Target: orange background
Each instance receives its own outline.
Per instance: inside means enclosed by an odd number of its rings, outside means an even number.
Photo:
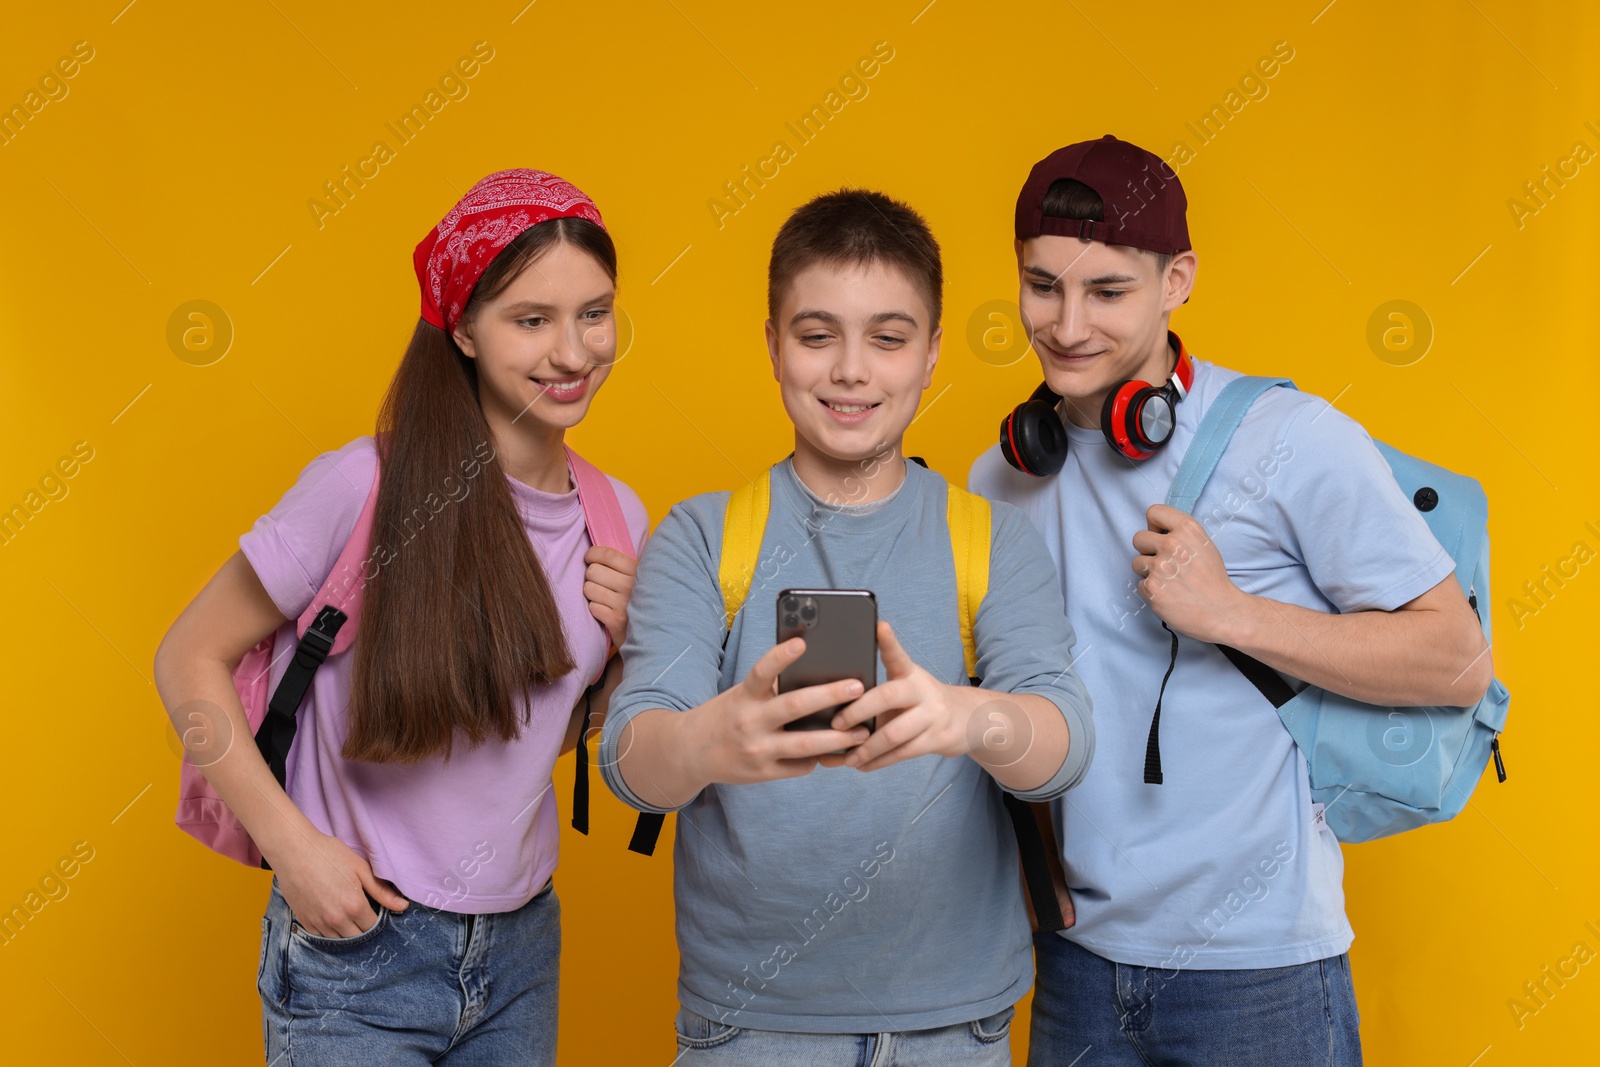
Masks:
[[[1338,403],[1382,439],[1482,479],[1492,502],[1497,670],[1515,696],[1504,744],[1511,782],[1485,785],[1455,823],[1347,850],[1354,965],[1369,1064],[1511,1065],[1574,1061],[1600,1006],[1600,856],[1591,819],[1597,732],[1588,677],[1597,612],[1600,500],[1593,460],[1597,282],[1600,16],[1591,4],[1520,7],[1508,2],[1242,4],[813,3],[785,8],[691,0],[610,5],[518,0],[466,6],[108,2],[13,9],[0,40],[0,106],[24,106],[0,145],[8,234],[0,264],[0,506],[39,505],[0,545],[8,646],[0,908],[17,906],[79,841],[93,856],[0,952],[7,1059],[92,1064],[257,1063],[261,1051],[254,974],[267,878],[212,856],[171,827],[178,748],[150,680],[153,651],[170,621],[313,455],[370,431],[377,403],[418,314],[410,250],[465,189],[489,170],[528,164],[561,173],[595,196],[618,240],[635,341],[573,443],[639,491],[656,519],[685,495],[731,486],[785,453],[789,441],[762,346],[766,249],[784,215],[812,195],[848,183],[882,188],[923,210],[943,244],[948,282],[944,358],[908,446],[958,481],[1038,372],[1006,333],[1016,286],[1009,235],[1014,194],[1031,163],[1058,145],[1111,131],[1179,159],[1201,266],[1196,296],[1173,322],[1196,354],[1249,372],[1283,374]],[[565,910],[562,1063],[670,1062],[675,963],[670,921],[670,840],[652,861],[624,852],[631,814],[602,795],[590,839],[568,838],[558,883]],[[494,52],[410,141],[387,131],[481,40]],[[788,130],[881,41],[893,52],[805,145]],[[307,205],[382,138],[394,151],[334,214]],[[209,300],[231,345],[168,338],[176,308]],[[1391,299],[1417,305],[1401,332],[1369,344],[1368,319]],[[723,187],[772,157],[781,138],[791,152],[736,206]],[[1270,78],[1240,83],[1279,41],[1294,53]],[[41,83],[81,40],[93,54],[67,78]],[[80,440],[93,452],[66,480],[46,478]],[[1520,591],[1549,566],[1569,575],[1533,602]],[[1221,106],[1205,144],[1189,127]]]

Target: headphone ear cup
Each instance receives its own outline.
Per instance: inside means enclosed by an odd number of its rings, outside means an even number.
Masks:
[[[1003,456],[1012,467],[1024,473],[1038,477],[1054,475],[1064,466],[1067,453],[1068,439],[1054,405],[1044,400],[1031,399],[1019,405],[1002,420],[999,437]]]
[[[1122,382],[1107,395],[1101,412],[1101,430],[1108,444],[1118,453],[1130,459],[1139,460],[1150,458],[1158,444],[1150,442],[1143,434],[1139,416],[1144,405],[1150,398],[1159,394],[1159,390],[1142,381],[1132,380]]]
[[[1136,440],[1142,448],[1153,451],[1159,449],[1169,441],[1175,429],[1176,413],[1173,396],[1169,389],[1149,389],[1149,396],[1136,399],[1130,417],[1130,428],[1136,435]]]

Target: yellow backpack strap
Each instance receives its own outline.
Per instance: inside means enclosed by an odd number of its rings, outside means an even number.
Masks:
[[[730,631],[734,619],[745,600],[751,585],[770,508],[771,474],[769,469],[764,475],[734,490],[730,495],[724,521],[722,549],[719,567],[719,583],[725,607],[726,625]]]
[[[968,677],[976,677],[977,650],[974,632],[975,616],[988,590],[991,538],[991,509],[987,500],[953,485],[948,485],[947,516],[953,556],[962,639]]]

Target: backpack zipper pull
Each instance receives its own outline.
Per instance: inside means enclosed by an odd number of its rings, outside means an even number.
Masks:
[[[1491,750],[1499,783],[1505,783],[1507,776],[1501,753],[1497,732],[1491,742]]]

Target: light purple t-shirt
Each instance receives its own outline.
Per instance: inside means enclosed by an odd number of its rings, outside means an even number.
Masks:
[[[287,794],[316,827],[346,843],[411,900],[456,913],[491,913],[515,910],[533,897],[556,867],[559,838],[552,772],[574,705],[604,664],[607,642],[582,593],[585,553],[591,546],[576,491],[551,495],[507,477],[513,496],[553,592],[576,669],[554,683],[530,690],[531,714],[517,741],[473,746],[459,737],[448,760],[435,756],[413,765],[346,762],[340,754],[348,729],[346,714],[353,669],[353,649],[329,658],[317,672],[299,712],[299,726],[287,766]],[[239,539],[241,549],[279,610],[290,620],[278,633],[270,682],[274,689],[287,668],[296,638],[294,621],[308,607],[350,536],[376,474],[376,445],[369,435],[314,459],[276,506]],[[643,546],[649,519],[636,493],[612,478],[635,546]]]

